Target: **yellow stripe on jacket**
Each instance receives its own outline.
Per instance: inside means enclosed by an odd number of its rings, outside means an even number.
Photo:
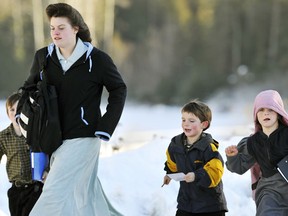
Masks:
[[[214,187],[216,187],[219,183],[220,182],[224,172],[224,167],[220,159],[216,158],[214,158],[205,164],[204,169],[207,173],[209,176],[211,180],[211,184],[210,184],[209,188]],[[217,151],[217,150],[216,146],[212,143],[211,142],[211,147],[213,152]]]
[[[177,172],[177,166],[175,162],[173,161],[172,160],[168,151],[168,148],[166,151],[167,161],[167,165],[169,169],[173,172]]]

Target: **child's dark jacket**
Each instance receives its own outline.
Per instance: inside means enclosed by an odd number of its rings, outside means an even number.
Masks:
[[[180,183],[180,187],[177,200],[178,204],[177,208],[184,211],[194,213],[198,213],[223,211],[227,211],[227,205],[223,190],[223,185],[221,180],[224,170],[224,162],[218,150],[218,143],[212,138],[210,134],[203,133],[200,139],[195,143],[193,145],[188,151],[184,145],[185,137],[184,132],[172,139],[167,151],[167,160],[165,164],[165,169],[167,173],[183,172],[185,175],[189,172],[195,172],[195,182],[189,183],[182,181]]]
[[[263,177],[269,177],[277,173],[276,167],[278,162],[288,154],[288,143],[287,145],[288,137],[288,127],[286,126],[280,125],[278,129],[271,133],[269,137],[261,131],[259,131],[248,139],[247,144],[248,151],[251,156],[253,156],[260,166]]]
[[[239,174],[243,174],[252,167],[255,162],[256,162],[260,165],[262,176],[254,186],[257,186],[255,196],[255,200],[257,208],[257,212],[256,215],[266,216],[267,215],[288,215],[288,192],[287,194],[288,184],[276,169],[277,164],[282,158],[288,154],[288,127],[286,126],[280,125],[269,137],[260,131],[249,137],[243,138],[237,146],[238,150],[238,155],[227,157],[226,165],[228,170]]]

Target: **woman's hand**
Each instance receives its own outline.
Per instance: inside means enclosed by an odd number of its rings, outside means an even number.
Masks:
[[[48,171],[47,173],[46,169],[43,173],[42,177],[42,181],[44,184],[48,175]]]
[[[228,146],[225,150],[226,156],[234,156],[238,154],[238,150],[236,145],[230,145],[232,146]]]

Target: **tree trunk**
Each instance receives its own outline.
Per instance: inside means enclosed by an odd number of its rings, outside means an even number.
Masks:
[[[33,19],[34,37],[34,49],[37,50],[45,45],[44,26],[43,12],[44,14],[45,12],[42,6],[42,1],[36,0],[32,0],[33,15]]]
[[[278,0],[274,0],[273,2],[272,0],[272,8],[271,17],[270,34],[269,43],[268,54],[268,58],[269,66],[273,66],[277,58],[279,42],[279,35],[280,19],[281,21],[280,14],[281,8]]]
[[[100,16],[96,14],[96,9],[98,0],[86,0],[85,3],[86,3],[85,8],[86,14],[85,21],[88,26],[90,30],[91,36],[93,43],[93,44],[97,45],[96,27],[96,19],[100,19],[96,16]]]
[[[105,15],[104,26],[104,50],[108,52],[108,53],[112,53],[113,44],[114,26],[114,16],[115,0],[106,0],[105,3],[105,12],[104,17]]]
[[[21,0],[11,0],[11,6],[13,22],[13,26],[14,44],[14,50],[16,58],[20,60],[23,60],[25,56],[24,53],[25,53],[24,48],[24,39],[23,22],[22,11]]]

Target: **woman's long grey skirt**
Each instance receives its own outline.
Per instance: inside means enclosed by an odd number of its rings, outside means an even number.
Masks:
[[[50,171],[44,185],[43,191],[39,199],[32,210],[29,216],[102,216],[120,216],[121,214],[115,210],[107,198],[103,190],[100,182],[97,176],[99,155],[101,144],[100,138],[94,138],[79,138],[67,140],[64,140],[63,144],[52,154],[50,164]]]

